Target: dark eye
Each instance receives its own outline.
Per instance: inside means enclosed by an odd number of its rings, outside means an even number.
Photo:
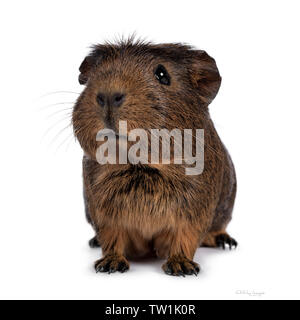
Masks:
[[[170,75],[169,75],[167,71],[163,65],[159,65],[156,69],[155,72],[155,76],[160,83],[164,85],[170,85],[171,81]]]

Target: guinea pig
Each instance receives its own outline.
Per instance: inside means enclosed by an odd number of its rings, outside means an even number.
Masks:
[[[201,269],[193,259],[198,246],[227,248],[237,247],[237,242],[225,231],[231,219],[236,193],[236,178],[234,166],[227,150],[221,141],[210,117],[208,107],[218,92],[221,83],[221,79],[215,60],[205,52],[184,44],[177,43],[157,44],[130,39],[96,45],[80,66],[79,83],[86,86],[75,104],[72,116],[72,122],[74,133],[84,152],[83,161],[84,198],[87,218],[95,230],[96,235],[89,243],[91,247],[102,247],[103,257],[95,263],[95,271],[104,273],[123,272],[129,270],[129,259],[153,256],[166,260],[162,267],[166,274],[178,276],[197,275]],[[164,163],[160,159],[158,163],[145,162],[131,163],[100,163],[97,159],[97,151],[102,142],[95,138],[100,130],[108,129],[118,132],[121,121],[126,121],[128,130],[145,129],[148,133],[150,129],[191,129],[195,138],[195,129],[202,129],[204,133],[203,148],[204,160],[202,174],[186,175],[186,165],[174,162]],[[116,133],[117,145],[120,139]]]

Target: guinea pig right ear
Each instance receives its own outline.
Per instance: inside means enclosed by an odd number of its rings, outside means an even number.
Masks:
[[[88,82],[91,72],[97,61],[97,57],[93,56],[87,56],[84,60],[80,66],[79,70],[80,72],[79,79],[79,83],[82,85],[86,84]]]
[[[192,76],[193,82],[200,93],[201,99],[205,105],[209,105],[218,93],[221,83],[221,77],[218,70],[215,60],[211,57],[204,51],[200,50],[193,51],[193,55]]]

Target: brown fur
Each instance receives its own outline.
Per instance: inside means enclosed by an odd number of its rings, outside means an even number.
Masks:
[[[208,111],[208,104],[213,100],[219,89],[221,78],[214,60],[203,51],[179,44],[169,44],[157,45],[130,41],[113,44],[96,45],[81,65],[79,81],[87,86],[76,103],[73,114],[73,125],[75,134],[85,153],[83,164],[84,190],[87,215],[97,234],[97,239],[103,250],[104,258],[96,262],[96,270],[103,272],[126,271],[129,266],[125,258],[146,256],[153,251],[157,256],[169,259],[163,268],[166,273],[178,275],[199,273],[199,267],[192,261],[197,247],[201,244],[214,247],[229,242],[228,238],[216,240],[219,235],[225,234],[226,225],[230,222],[236,191],[236,179],[232,162],[214,127]],[[205,166],[202,174],[195,176],[185,176],[184,165],[144,165],[140,164],[136,165],[100,165],[96,160],[96,151],[99,144],[96,140],[96,133],[107,126],[118,131],[118,120],[127,120],[129,131],[135,128],[154,129],[164,128],[171,130],[175,128],[204,129],[205,135]],[[109,115],[98,105],[96,98],[99,92],[111,93],[120,92],[126,95],[126,100],[120,108],[111,110]],[[164,65],[171,77],[171,86],[161,85],[154,76],[154,71],[158,64]]]

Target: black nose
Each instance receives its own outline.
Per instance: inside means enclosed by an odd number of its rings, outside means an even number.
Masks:
[[[121,106],[125,99],[125,95],[121,93],[106,94],[100,93],[97,96],[97,101],[99,105],[103,107],[108,106],[115,107],[119,107]]]

